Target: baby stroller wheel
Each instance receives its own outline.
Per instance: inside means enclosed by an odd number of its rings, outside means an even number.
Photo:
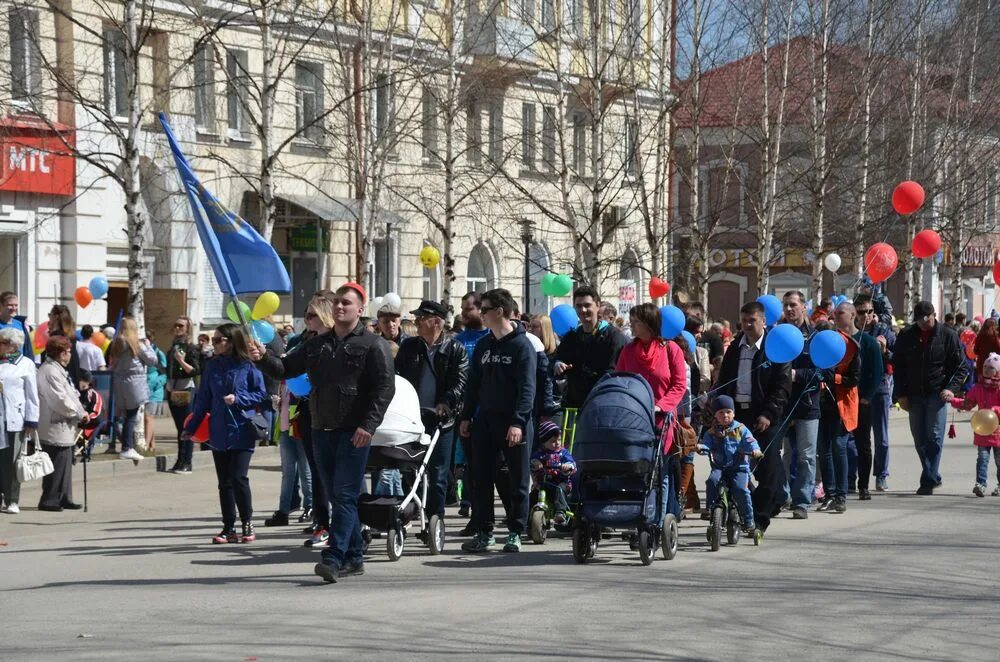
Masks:
[[[430,551],[431,555],[439,555],[443,550],[445,542],[445,524],[443,519],[437,515],[433,515],[429,518],[428,525],[427,545]]]
[[[529,530],[531,541],[535,544],[544,544],[547,534],[547,530],[545,514],[543,508],[536,508],[530,513]]]
[[[642,564],[647,566],[651,564],[655,558],[655,549],[653,541],[653,534],[647,530],[641,530],[638,534],[638,548],[640,557]]]
[[[671,560],[676,556],[678,549],[678,544],[679,536],[677,518],[672,514],[667,514],[664,520],[663,527],[661,531],[661,548],[664,559]]]
[[[584,526],[577,526],[573,532],[572,547],[574,560],[580,564],[586,563],[587,559],[592,557],[591,549],[592,545],[590,533]]]
[[[724,510],[721,506],[713,508],[711,515],[710,524],[708,532],[708,538],[712,551],[718,551],[721,545],[722,527],[722,522]]]
[[[397,561],[402,556],[404,549],[404,535],[403,530],[399,527],[394,527],[388,532],[387,539],[387,552],[388,558],[392,561]]]

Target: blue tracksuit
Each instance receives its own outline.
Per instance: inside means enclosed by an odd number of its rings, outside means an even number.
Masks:
[[[719,485],[724,476],[728,482],[731,499],[735,501],[745,525],[752,526],[754,522],[754,515],[750,492],[748,487],[750,468],[748,456],[755,451],[760,451],[759,445],[747,427],[737,421],[733,421],[728,427],[724,428],[714,425],[705,431],[703,448],[708,450],[711,460],[712,470],[706,483],[706,502],[711,506],[717,498]]]

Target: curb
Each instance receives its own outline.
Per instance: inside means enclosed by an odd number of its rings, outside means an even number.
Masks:
[[[149,474],[167,472],[177,460],[177,453],[144,458],[137,466],[130,460],[105,460],[87,463],[87,476],[88,482],[92,480],[121,478],[143,474]],[[196,450],[192,456],[192,468],[200,468],[214,471],[212,452]],[[279,457],[278,447],[259,447],[254,450],[254,455],[272,459]],[[78,462],[73,469],[73,479],[74,487],[78,484],[83,485],[83,465]]]

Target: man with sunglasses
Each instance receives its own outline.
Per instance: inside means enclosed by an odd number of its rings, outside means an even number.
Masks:
[[[857,482],[860,500],[868,499],[869,474],[874,473],[876,492],[888,491],[887,479],[888,475],[889,447],[888,423],[892,390],[892,361],[896,338],[891,328],[880,320],[875,312],[872,296],[868,294],[859,294],[853,299],[857,314],[855,321],[859,333],[855,336],[862,348],[862,380],[858,427],[854,434],[858,457]],[[873,391],[865,385],[866,375],[870,375],[871,366],[877,363],[881,368],[881,373],[876,375],[878,379],[877,384]],[[878,355],[877,362],[870,343],[862,342],[862,334],[874,340]],[[874,455],[872,451],[872,439],[874,435]]]

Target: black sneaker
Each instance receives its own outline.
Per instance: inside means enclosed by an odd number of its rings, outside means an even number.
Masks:
[[[334,564],[328,564],[322,562],[315,564],[314,573],[323,579],[327,583],[336,583],[340,570],[340,568]]]
[[[921,486],[916,490],[916,494],[923,496],[932,495],[935,487],[929,486]]]
[[[254,526],[252,522],[245,522],[242,526],[242,535],[240,541],[242,543],[248,543],[253,542],[256,538]]]
[[[339,570],[337,574],[338,578],[360,575],[365,575],[365,566],[363,561],[359,561],[355,563],[348,563]]]
[[[458,514],[461,518],[469,517],[471,508],[469,504],[462,504],[459,509]]]
[[[845,513],[847,508],[846,503],[846,497],[837,497],[834,501],[831,511],[837,513]]]
[[[174,473],[183,475],[192,474],[192,466],[190,462],[186,462],[181,464],[180,464],[174,472]]]
[[[177,473],[181,465],[181,463],[178,459],[175,463],[168,471],[168,472],[173,473]]]
[[[859,500],[864,501],[871,500],[871,495],[869,489],[863,488],[858,491]]]
[[[306,508],[308,509],[303,510],[298,519],[298,523],[302,523],[311,521],[313,516],[313,512],[311,508]]]
[[[808,512],[806,508],[800,506],[793,509],[792,514],[792,519],[808,519]]]
[[[835,499],[831,498],[825,498],[820,504],[817,508],[817,511],[821,512],[829,510],[834,504]]]
[[[264,521],[264,527],[287,526],[289,523],[288,515],[280,511],[275,511],[272,516]]]
[[[315,548],[321,547],[327,544],[329,537],[327,529],[321,527],[317,529],[310,538],[304,542],[304,546]]]

